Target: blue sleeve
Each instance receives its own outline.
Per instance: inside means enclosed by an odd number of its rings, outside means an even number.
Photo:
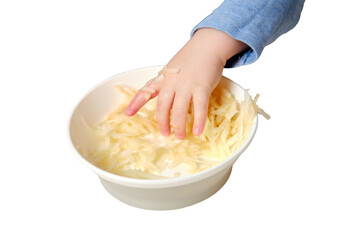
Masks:
[[[279,36],[294,28],[299,20],[300,16],[305,0],[225,0],[222,4],[192,30],[191,37],[197,29],[206,27],[220,30],[226,33],[232,37],[247,44],[251,48],[246,52],[237,54],[228,60],[225,67],[234,67],[249,64],[255,62],[259,57],[265,46],[270,44],[276,40]]]

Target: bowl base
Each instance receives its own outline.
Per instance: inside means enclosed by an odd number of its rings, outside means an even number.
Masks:
[[[198,203],[208,198],[217,192],[227,181],[231,173],[232,168],[223,171],[208,179],[193,183],[174,187],[170,189],[156,188],[137,188],[120,185],[102,178],[100,178],[102,184],[107,191],[114,197],[124,203],[139,208],[153,210],[170,210],[182,208]],[[201,191],[194,191],[194,189],[201,189]]]

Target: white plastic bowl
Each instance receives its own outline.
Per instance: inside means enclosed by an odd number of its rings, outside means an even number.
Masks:
[[[165,210],[181,208],[197,203],[211,196],[219,190],[226,182],[231,172],[233,164],[250,143],[256,133],[258,119],[256,118],[253,128],[249,137],[242,147],[226,160],[210,169],[191,175],[172,179],[150,180],[127,178],[103,170],[97,167],[81,156],[76,149],[76,146],[80,146],[83,150],[88,148],[90,143],[83,125],[80,120],[82,116],[89,124],[95,123],[105,116],[119,104],[120,95],[114,86],[120,84],[124,84],[136,88],[140,88],[150,79],[156,76],[163,66],[158,66],[139,69],[123,73],[110,78],[94,88],[85,96],[75,108],[71,116],[69,124],[69,131],[71,144],[78,158],[88,167],[99,176],[101,182],[107,191],[116,198],[125,203],[140,208],[156,210]],[[227,87],[240,102],[243,98],[244,89],[232,81],[223,77],[219,84]]]

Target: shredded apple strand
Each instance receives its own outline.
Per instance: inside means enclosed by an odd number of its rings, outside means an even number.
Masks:
[[[166,79],[164,74],[176,74],[180,72],[180,69],[178,68],[171,68],[166,66],[161,70],[159,71],[157,76],[149,82],[148,83],[146,86],[139,90],[142,95],[146,101],[150,100],[152,93],[153,95],[156,91],[155,89],[149,86],[150,82],[159,83]]]

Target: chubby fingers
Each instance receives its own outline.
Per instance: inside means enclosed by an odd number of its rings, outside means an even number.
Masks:
[[[190,91],[178,91],[180,92],[176,92],[172,109],[172,113],[171,120],[174,130],[174,132],[175,136],[179,139],[184,139],[186,136],[186,129],[187,115],[191,100],[192,96]]]
[[[146,104],[149,100],[157,96],[159,93],[160,88],[162,83],[165,78],[163,74],[161,74],[156,77],[150,80],[143,88],[139,90],[132,100],[128,106],[125,111],[126,115],[131,116],[132,116],[138,112],[140,108]]]
[[[175,136],[179,139],[184,139],[186,136],[186,131],[187,115],[190,105],[191,101],[193,101],[194,107],[194,115],[193,134],[197,136],[202,134],[205,124],[207,116],[208,111],[209,99],[211,92],[207,90],[201,90],[197,91],[192,94],[191,91],[178,91],[162,89],[159,95],[157,107],[157,120],[159,125],[160,131],[164,136],[168,136],[171,132],[170,123],[170,111],[171,113],[171,122],[173,126]]]
[[[194,115],[193,134],[197,136],[203,132],[207,116],[209,102],[209,98],[211,93],[207,88],[203,88],[195,90],[193,89],[184,90],[187,88],[183,86],[180,89],[176,81],[168,80],[164,83],[165,78],[164,74],[170,75],[179,73],[180,69],[166,67],[160,71],[158,76],[148,82],[143,88],[139,90],[126,109],[125,112],[128,116],[132,116],[137,113],[139,109],[147,103],[151,99],[158,96],[156,112],[156,116],[161,134],[165,136],[169,136],[171,132],[170,119],[174,129],[175,136],[179,139],[184,139],[186,136],[186,130],[187,116],[191,100],[194,104]]]
[[[173,89],[169,87],[168,88],[164,87],[165,88],[162,88],[159,94],[157,102],[156,115],[157,120],[161,134],[165,136],[169,136],[171,132],[170,123],[170,112],[173,104],[175,93],[174,89]]]

